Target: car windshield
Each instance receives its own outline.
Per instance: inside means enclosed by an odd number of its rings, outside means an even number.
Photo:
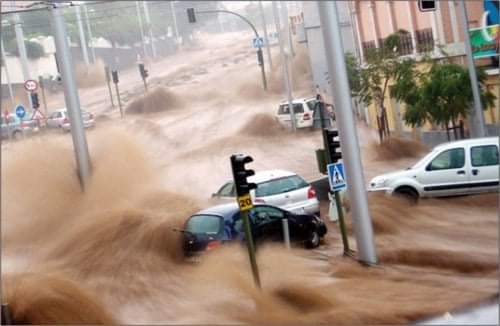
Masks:
[[[296,175],[291,176],[260,183],[257,185],[256,194],[257,197],[261,197],[270,196],[295,190],[309,186],[302,178]]]
[[[221,231],[222,227],[222,218],[218,216],[212,215],[193,215],[188,221],[186,226],[186,230],[192,233],[197,234],[213,234],[213,235],[217,234]]]

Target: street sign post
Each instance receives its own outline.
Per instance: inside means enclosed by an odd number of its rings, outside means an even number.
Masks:
[[[20,104],[18,105],[17,105],[15,109],[16,115],[18,118],[23,119],[26,114],[25,107]]]
[[[344,167],[343,163],[336,163],[332,164],[328,164],[327,168],[328,170],[328,178],[330,186],[331,191],[334,192],[342,190],[347,188],[347,185],[345,177]]]
[[[252,43],[254,48],[259,48],[259,49],[264,46],[264,41],[263,37],[257,37],[255,38],[254,38]]]
[[[25,90],[29,92],[33,92],[37,90],[38,88],[38,83],[34,80],[30,79],[25,81],[24,86]]]

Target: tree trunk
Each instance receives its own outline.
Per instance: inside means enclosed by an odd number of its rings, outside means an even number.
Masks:
[[[444,129],[446,130],[447,140],[450,141],[450,139],[451,141],[448,127],[448,123],[444,124]]]
[[[455,119],[452,119],[451,122],[452,122],[452,126],[455,140],[458,140],[457,128],[456,124]]]

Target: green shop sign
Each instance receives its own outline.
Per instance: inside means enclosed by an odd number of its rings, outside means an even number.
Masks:
[[[499,49],[500,39],[499,35],[500,25],[496,24],[498,25],[493,25],[482,28],[478,28],[470,29],[469,32],[470,37],[473,56],[475,58],[484,58],[499,55]]]

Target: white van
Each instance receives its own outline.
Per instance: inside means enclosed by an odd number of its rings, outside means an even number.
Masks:
[[[312,97],[313,98],[306,98],[296,99],[292,101],[296,123],[297,128],[305,128],[313,126],[313,118],[314,110],[316,102],[316,98]],[[287,101],[284,101],[280,103],[276,117],[276,119],[283,125],[291,127],[291,119],[289,105]]]
[[[404,195],[415,199],[419,197],[432,197],[469,194],[498,191],[499,183],[499,137],[490,137],[488,138],[480,138],[450,142],[437,146],[428,154],[412,167],[403,171],[399,171],[378,176],[372,179],[368,187],[368,191],[385,191],[390,194],[394,193]]]

